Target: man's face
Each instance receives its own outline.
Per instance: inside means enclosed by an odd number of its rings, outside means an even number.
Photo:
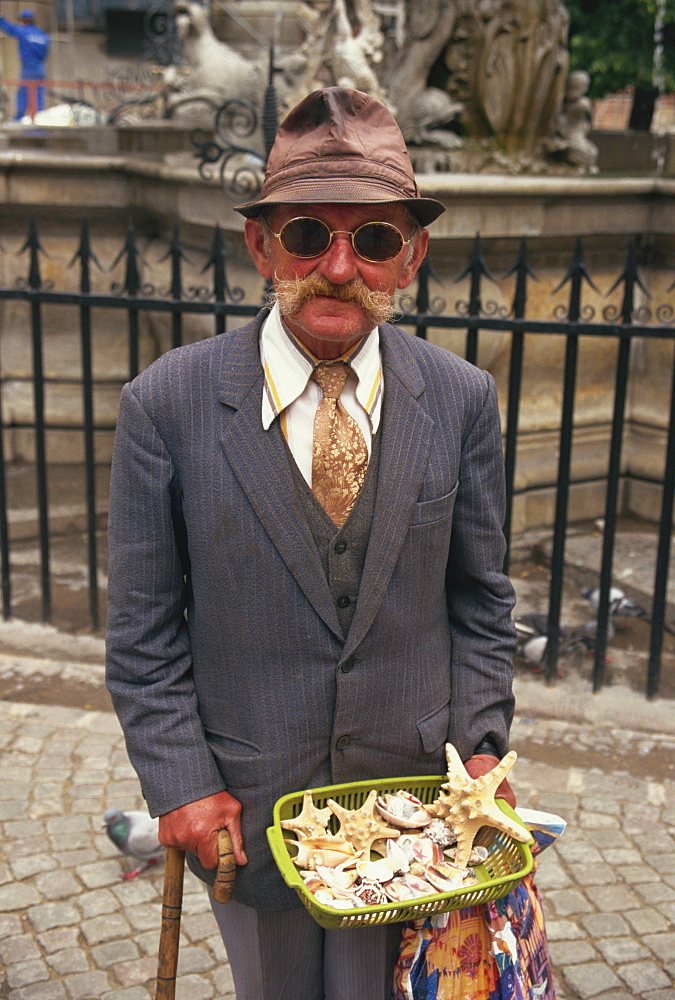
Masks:
[[[278,291],[284,321],[293,334],[319,358],[328,359],[338,357],[369,332],[378,321],[367,305],[367,296],[359,295],[359,291],[383,293],[389,302],[397,289],[408,287],[426,253],[429,234],[424,230],[419,232],[409,260],[410,247],[406,246],[393,259],[380,263],[366,261],[355,252],[348,233],[369,222],[387,222],[397,227],[407,241],[414,229],[404,208],[401,204],[364,205],[315,204],[277,206],[268,217],[269,225],[265,240],[265,224],[247,219],[245,232],[248,246],[258,270],[263,277],[270,278]],[[346,231],[334,235],[329,247],[316,258],[298,258],[289,253],[271,231],[279,233],[287,221],[304,215],[321,220],[332,230]],[[295,298],[300,300],[291,313],[284,309],[284,290],[288,281],[296,283]],[[336,298],[336,286],[340,286],[346,298]],[[322,285],[318,291],[311,288],[316,277]]]

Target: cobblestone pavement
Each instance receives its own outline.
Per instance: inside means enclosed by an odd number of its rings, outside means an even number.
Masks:
[[[1,1000],[149,1000],[153,993],[160,920],[161,866],[127,882],[120,877],[127,863],[113,848],[100,824],[107,807],[139,808],[142,804],[138,783],[126,756],[117,722],[112,713],[6,701],[0,703],[0,918]],[[536,717],[530,712],[517,716],[511,740],[520,755],[513,776],[519,803],[560,813],[570,823],[561,840],[543,855],[537,880],[543,895],[559,1000],[629,1000],[674,1000],[675,990],[675,733],[652,733],[617,725]],[[202,885],[187,872],[177,1000],[224,1000],[235,996],[225,954]]]

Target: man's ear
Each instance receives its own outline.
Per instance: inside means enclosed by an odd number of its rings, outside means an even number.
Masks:
[[[410,260],[403,268],[397,282],[397,288],[405,288],[412,282],[427,253],[429,238],[429,232],[425,229],[421,229],[418,234],[415,241],[413,254]]]
[[[265,248],[265,236],[263,228],[264,223],[255,219],[247,218],[245,224],[244,233],[247,246],[257,270],[261,276],[267,279],[272,277],[273,270]]]

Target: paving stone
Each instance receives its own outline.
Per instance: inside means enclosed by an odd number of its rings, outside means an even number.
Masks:
[[[78,868],[78,874],[86,887],[90,889],[113,885],[119,881],[120,875],[120,869],[119,862],[115,861],[104,861],[93,864],[85,865]]]
[[[552,962],[554,966],[563,966],[596,960],[598,956],[594,948],[589,942],[581,940],[575,940],[573,941],[549,941],[549,949]]]
[[[90,949],[90,954],[93,961],[98,968],[107,968],[125,962],[131,961],[139,957],[139,953],[137,945],[132,940],[126,939],[122,939],[95,946]]]
[[[49,930],[43,933],[38,935],[37,939],[40,944],[47,954],[60,950],[72,948],[76,946],[78,941],[79,932],[78,928],[70,927],[60,927],[53,930]]]
[[[592,939],[614,936],[624,936],[629,932],[629,928],[621,915],[612,913],[597,913],[581,917],[581,924]]]
[[[642,996],[650,990],[663,989],[670,985],[670,979],[654,962],[647,961],[618,966],[616,971],[637,996]]]
[[[608,966],[600,962],[566,966],[562,970],[565,981],[581,1000],[585,1000],[621,986],[620,980]]]
[[[218,969],[214,975],[214,983],[220,995],[224,996],[234,996],[235,990],[234,982],[230,967],[226,964]]]
[[[11,937],[20,934],[22,930],[22,923],[20,917],[12,915],[0,913],[0,939],[7,937]]]
[[[592,864],[568,864],[568,869],[571,876],[575,883],[580,886],[586,886],[603,885],[614,880],[615,876],[614,871],[610,866],[603,863],[594,863]]]
[[[656,934],[646,934],[643,939],[645,945],[664,963],[675,961],[675,932],[670,933]]]
[[[654,908],[645,908],[637,910],[624,912],[624,916],[635,932],[639,935],[644,935],[661,931],[665,931],[669,926],[669,921]]]
[[[549,890],[566,888],[572,886],[572,880],[563,867],[558,864],[550,864],[545,867],[541,866],[537,872],[537,885],[542,892],[548,892]]]
[[[110,984],[106,973],[99,971],[89,971],[70,975],[65,978],[66,989],[71,1000],[91,1000],[99,997],[104,993],[108,992]]]
[[[58,974],[62,976],[68,974],[87,971],[90,967],[86,953],[81,948],[71,948],[53,953],[48,959],[49,966]]]
[[[114,913],[89,919],[82,922],[81,929],[89,945],[99,944],[119,937],[126,938],[130,933],[129,925],[122,915],[118,913]]]
[[[616,966],[623,962],[632,961],[642,961],[650,958],[648,951],[633,939],[626,937],[611,937],[595,941],[595,945],[606,962],[612,966]]]
[[[11,883],[7,885],[0,886],[0,911],[9,912],[26,909],[28,907],[39,903],[41,898],[34,887],[20,883]]]
[[[78,895],[82,890],[82,884],[71,872],[59,870],[59,871],[41,873],[35,878],[34,883],[37,889],[46,900],[68,899]]]
[[[101,889],[81,893],[77,900],[77,905],[81,910],[84,918],[89,918],[112,912],[118,911],[119,903],[117,899],[110,890],[103,888]]]
[[[176,979],[176,1000],[213,1000],[215,992],[213,985],[204,977],[197,975],[187,975]]]
[[[179,950],[178,967],[178,974],[182,975],[190,973],[199,973],[209,971],[214,965],[214,960],[213,956],[203,949],[198,947],[187,947]]]
[[[49,854],[43,853],[34,855],[30,855],[23,857],[11,857],[9,862],[15,879],[20,880],[31,877],[39,873],[53,870],[57,868],[57,863]]]
[[[18,962],[41,957],[40,950],[32,939],[25,935],[17,935],[1,939],[0,941],[0,958],[5,965]]]
[[[183,919],[181,923],[181,930],[189,940],[193,942],[200,941],[214,934],[217,929],[215,918],[211,912],[207,913],[199,914]]]
[[[218,965],[225,963],[228,961],[227,955],[222,938],[219,933],[206,939],[204,943],[206,944],[213,955]]]
[[[119,903],[125,907],[133,906],[152,901],[161,899],[161,894],[153,881],[137,877],[132,880],[118,880],[116,885],[111,886],[111,891]]]
[[[148,956],[114,965],[112,970],[121,986],[126,987],[141,984],[152,981],[156,977],[157,971],[157,960]],[[179,963],[181,957],[179,950]]]
[[[6,970],[7,984],[12,988],[18,988],[50,979],[49,971],[43,961],[38,959],[30,960],[8,965]]]
[[[661,902],[675,901],[675,889],[660,882],[652,882],[645,884],[639,884],[635,886],[635,890],[642,898],[646,903],[651,904]]]
[[[639,904],[639,899],[631,889],[620,884],[589,887],[586,894],[596,908],[605,912],[621,913],[628,909],[635,909]]]
[[[19,989],[10,991],[8,1000],[65,1000],[66,996],[65,988],[62,983],[52,979],[47,981],[35,984]]]
[[[573,914],[582,914],[591,912],[592,907],[588,901],[581,892],[573,889],[563,889],[547,893],[547,897],[548,903],[553,905],[556,915],[562,917],[569,916]]]
[[[577,940],[584,937],[584,931],[574,922],[567,920],[546,919],[546,927],[547,937],[549,941],[568,941]]]
[[[589,864],[600,864],[603,859],[602,854],[585,839],[581,839],[575,842],[564,844],[564,834],[559,843],[556,843],[556,853],[560,855],[566,863]]]
[[[46,903],[28,908],[27,916],[37,933],[57,927],[66,926],[78,923],[80,919],[78,912],[70,903],[62,902]]]
[[[625,866],[634,865],[639,865],[643,863],[643,858],[637,850],[625,849],[609,849],[601,851],[602,857],[606,863],[611,865],[620,869]]]
[[[145,987],[139,986],[135,986],[128,989],[116,990],[110,993],[106,993],[100,1000],[150,1000],[151,995]]]

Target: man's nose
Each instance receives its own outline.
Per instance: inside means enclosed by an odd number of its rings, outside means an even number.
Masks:
[[[329,247],[321,257],[318,267],[324,277],[336,284],[343,284],[355,278],[358,273],[358,257],[353,248],[350,233],[335,233]]]

